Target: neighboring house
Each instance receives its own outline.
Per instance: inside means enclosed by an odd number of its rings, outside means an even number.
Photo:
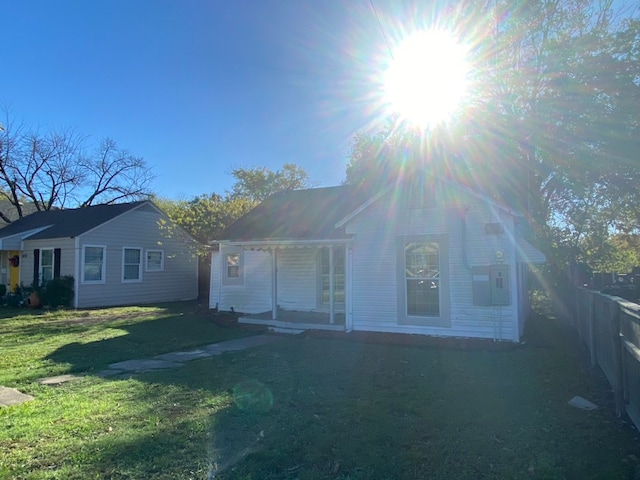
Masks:
[[[491,338],[519,342],[529,310],[527,282],[529,264],[544,263],[546,257],[520,235],[522,218],[509,208],[450,180],[419,176],[366,195],[350,186],[343,186],[284,192],[272,196],[225,230],[212,257],[210,307],[241,312],[240,322],[268,325],[277,330],[327,329]]]
[[[74,279],[74,307],[78,308],[163,302],[196,299],[198,289],[198,264],[195,241],[181,229],[175,226],[159,208],[149,201],[36,212],[15,221],[0,230],[0,261],[3,269],[14,269],[20,285],[42,284],[53,278],[71,275]]]
[[[19,269],[8,262],[6,257],[13,258],[20,252],[14,251],[9,253],[0,251],[0,284],[7,285],[7,291],[10,291],[19,285]],[[20,216],[16,207],[8,199],[0,199],[0,211],[12,222],[18,220]],[[36,206],[32,201],[25,204],[21,204],[22,215],[25,216],[35,212],[38,210]],[[1,229],[11,224],[0,218],[0,229]]]

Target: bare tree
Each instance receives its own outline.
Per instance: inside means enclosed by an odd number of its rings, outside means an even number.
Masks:
[[[88,138],[71,129],[41,131],[29,129],[25,124],[14,124],[5,107],[5,121],[0,133],[0,200],[0,218],[7,223],[34,210],[38,211],[69,207],[84,207],[96,204],[108,204],[141,199],[150,196],[150,186],[154,176],[143,158],[132,155],[128,150],[119,147],[114,140],[106,138],[93,148],[88,143]],[[26,204],[32,206],[25,211]]]
[[[85,174],[83,179],[90,187],[90,192],[79,205],[83,207],[98,203],[103,204],[108,204],[148,197],[151,182],[154,177],[143,158],[132,155],[128,150],[119,147],[114,140],[107,138],[102,140],[92,156],[82,158],[79,162],[79,166]]]

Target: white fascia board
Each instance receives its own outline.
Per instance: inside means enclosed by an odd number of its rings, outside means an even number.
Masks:
[[[425,172],[425,174],[430,176],[441,182],[449,184],[452,187],[456,189],[461,190],[470,195],[509,214],[514,217],[521,217],[522,215],[507,206],[495,201],[490,197],[477,192],[472,189],[446,178],[437,177]],[[335,228],[339,228],[343,226],[348,222],[370,206],[389,191],[394,188],[395,185],[387,185],[376,194],[370,198],[365,202],[338,222],[336,223]]]
[[[23,241],[28,239],[29,237],[49,228],[51,225],[40,227],[25,231],[14,234],[0,239],[0,250],[23,250]]]
[[[367,208],[374,203],[385,194],[393,187],[387,186],[370,198],[361,205],[335,224],[335,228],[339,228],[345,225],[349,221]]]
[[[325,239],[323,240],[267,240],[245,241],[226,241],[222,240],[217,242],[222,246],[262,247],[285,247],[331,245],[345,245],[351,243],[352,239]]]

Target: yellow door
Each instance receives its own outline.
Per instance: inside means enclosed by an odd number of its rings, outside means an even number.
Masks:
[[[15,265],[20,261],[20,251],[9,251],[9,270],[10,292],[13,292],[19,284],[19,265]],[[18,258],[17,263],[14,259]]]

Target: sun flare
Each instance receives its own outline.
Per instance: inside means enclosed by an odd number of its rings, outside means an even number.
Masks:
[[[409,38],[394,52],[393,59],[386,73],[384,80],[385,97],[392,112],[418,126],[425,128],[432,124],[446,122],[458,107],[467,87],[468,67],[465,48],[455,40],[451,34],[443,30],[430,30],[418,33]]]

